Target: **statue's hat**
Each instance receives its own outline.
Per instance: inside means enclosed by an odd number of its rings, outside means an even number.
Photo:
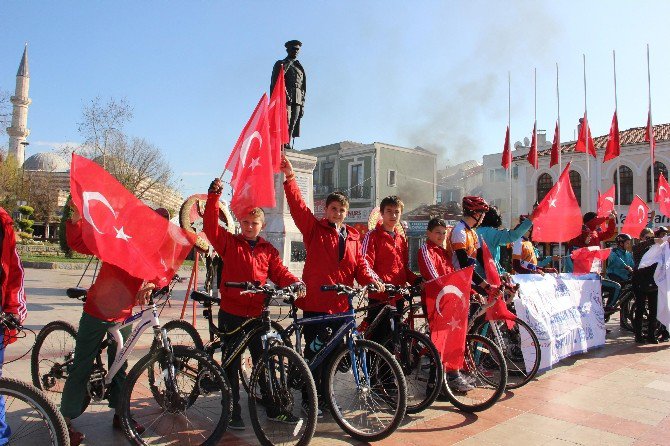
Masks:
[[[300,48],[302,45],[302,43],[298,40],[291,40],[287,42],[286,41],[285,46],[287,49],[296,47]]]

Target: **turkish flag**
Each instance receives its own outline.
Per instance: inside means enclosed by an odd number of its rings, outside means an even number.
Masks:
[[[510,143],[510,129],[508,125],[507,127],[505,141],[502,158],[501,165],[506,171],[510,167],[512,160],[511,150]]]
[[[471,283],[474,266],[468,267],[426,282],[425,287],[427,314],[431,335],[431,339],[439,352],[446,371],[460,370],[463,366],[468,317]]]
[[[513,328],[516,316],[508,310],[507,306],[501,295],[501,297],[496,299],[494,304],[486,310],[486,320],[505,320],[509,329]],[[486,281],[493,286],[499,287],[502,282],[495,262],[485,241],[482,240],[482,252]]]
[[[70,183],[72,200],[82,217],[82,238],[88,249],[104,262],[112,264],[122,269],[132,276],[156,283],[162,286],[168,283],[193,247],[196,236],[185,231],[157,213],[137,198],[112,176],[96,163],[73,153],[70,174]]]
[[[250,210],[255,207],[272,207],[276,206],[271,148],[268,120],[268,106],[267,95],[264,94],[239,137],[224,168],[233,173],[231,184],[233,188],[233,194],[230,207],[239,220]]]
[[[576,151],[581,152],[588,153],[595,157],[596,157],[596,153],[594,143],[588,123],[587,116],[585,112],[583,119],[582,125],[579,133],[578,138],[575,149]]]
[[[654,165],[655,161],[655,144],[656,144],[654,132],[651,115],[651,105],[648,112],[648,120],[645,135],[645,141],[650,143],[650,147],[651,165]]]
[[[637,195],[636,195],[629,207],[627,216],[626,217],[621,232],[629,235],[634,238],[638,238],[641,232],[646,226],[648,222],[648,215],[649,209],[645,202]]]
[[[600,274],[602,267],[602,262],[610,256],[611,249],[600,249],[596,246],[592,246],[590,247],[586,247],[574,250],[571,254],[571,257],[573,261],[573,273],[579,275],[581,274],[596,273]]]
[[[612,121],[608,138],[604,157],[603,162],[616,158],[620,155],[620,136],[618,124],[618,119],[616,110],[615,110]]]
[[[536,120],[534,125],[530,150],[528,154],[527,158],[529,162],[535,169],[539,169],[538,150],[537,143]]]
[[[268,113],[271,153],[273,170],[274,174],[280,171],[282,147],[286,144],[290,142],[290,138],[288,128],[288,117],[286,99],[286,91],[284,75],[284,70],[281,69],[271,95]]]
[[[569,175],[570,163],[568,163],[562,173],[558,181],[552,188],[533,212],[533,240],[540,242],[566,242],[580,234],[583,222],[581,212],[570,182]]]
[[[665,216],[670,218],[670,186],[665,178],[661,172],[658,181],[657,190],[655,198],[655,202],[659,203],[659,209]]]
[[[605,217],[609,216],[612,210],[614,210],[615,196],[616,188],[613,184],[603,195],[599,191],[597,206],[597,217]]]
[[[552,144],[551,151],[550,167],[555,166],[553,165],[559,164],[560,156],[560,131],[559,122],[557,121],[556,123],[554,136]]]

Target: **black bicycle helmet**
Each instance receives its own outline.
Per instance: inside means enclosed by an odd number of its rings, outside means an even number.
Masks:
[[[470,216],[477,213],[485,213],[489,210],[489,206],[485,200],[481,197],[477,196],[464,196],[462,202],[463,214]]]
[[[489,210],[487,211],[481,224],[482,227],[488,227],[499,228],[502,224],[502,218],[496,206],[490,206]]]
[[[630,235],[623,233],[619,234],[615,237],[615,242],[618,244],[622,244],[626,242],[627,241],[632,240],[632,238]]]

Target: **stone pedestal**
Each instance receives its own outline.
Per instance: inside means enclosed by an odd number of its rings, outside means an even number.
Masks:
[[[305,258],[305,250],[302,235],[296,226],[290,214],[283,189],[284,174],[275,174],[276,207],[271,209],[265,209],[266,229],[260,234],[278,249],[283,262],[295,276],[301,277]],[[289,150],[287,157],[292,164],[303,198],[310,209],[314,210],[313,189],[313,172],[316,165],[317,157]]]

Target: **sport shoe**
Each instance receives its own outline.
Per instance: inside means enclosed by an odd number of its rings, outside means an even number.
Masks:
[[[474,389],[474,387],[470,384],[459,374],[457,377],[449,379],[448,382],[449,387],[454,391],[465,393]]]
[[[272,416],[268,415],[268,420],[287,424],[297,424],[301,419],[291,413],[287,411],[281,411],[276,416]]]
[[[135,420],[131,418],[131,421],[135,430],[138,435],[140,435],[145,432],[145,428],[139,423]],[[113,418],[113,427],[116,429],[123,429],[122,423],[120,418],[119,416],[115,414]]]
[[[232,417],[228,425],[228,428],[234,430],[243,430],[245,429],[245,425],[241,417],[237,416],[237,417]]]
[[[301,412],[307,416],[309,415],[309,405],[307,401],[303,401],[301,404]],[[323,418],[323,412],[317,405],[317,418]]]

